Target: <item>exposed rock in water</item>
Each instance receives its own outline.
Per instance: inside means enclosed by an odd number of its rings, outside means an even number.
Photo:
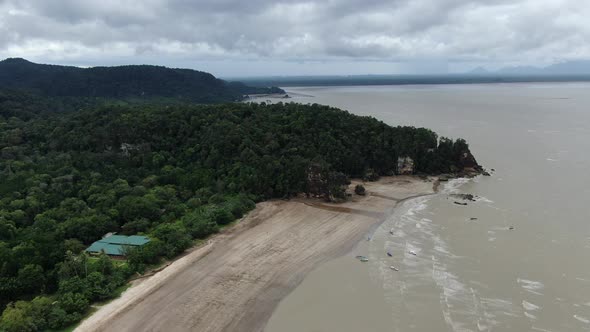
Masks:
[[[472,201],[476,201],[477,196],[470,194],[452,194],[449,196],[456,198],[458,198],[464,200]]]

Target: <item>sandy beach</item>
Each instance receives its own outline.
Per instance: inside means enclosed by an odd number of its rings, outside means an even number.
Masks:
[[[153,276],[138,281],[119,298],[102,307],[94,314],[79,325],[77,331],[262,331],[274,310],[282,299],[301,283],[308,273],[323,263],[348,253],[391,213],[396,204],[407,198],[433,193],[434,179],[425,180],[414,177],[385,177],[376,182],[364,183],[367,190],[367,196],[353,195],[349,202],[338,204],[325,203],[319,200],[299,198],[287,201],[269,201],[261,203],[237,224],[211,239],[208,243],[193,250]],[[359,182],[352,181],[351,188]]]

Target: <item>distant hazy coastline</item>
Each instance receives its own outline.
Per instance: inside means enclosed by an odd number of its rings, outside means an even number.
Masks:
[[[513,74],[493,74],[465,74],[443,75],[363,75],[341,76],[303,76],[261,77],[246,77],[238,78],[243,82],[251,86],[261,87],[276,86],[286,87],[331,86],[355,86],[378,85],[404,85],[449,84],[474,84],[497,83],[523,83],[546,82],[590,82],[590,74],[571,75],[573,74],[556,75],[538,74],[533,75]]]

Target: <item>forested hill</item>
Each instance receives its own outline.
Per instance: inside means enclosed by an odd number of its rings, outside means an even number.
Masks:
[[[96,97],[118,99],[149,100],[161,98],[167,98],[179,101],[205,103],[224,102],[240,100],[247,94],[285,92],[278,88],[250,87],[238,82],[229,82],[219,79],[208,73],[189,69],[174,69],[160,66],[138,65],[84,68],[65,66],[38,64],[19,58],[10,58],[0,62],[0,88],[22,89],[52,97]]]
[[[76,112],[58,112],[64,100],[10,91],[0,92],[0,312],[0,331],[39,331],[61,328],[79,320],[88,312],[90,303],[111,298],[130,276],[160,262],[163,257],[172,258],[191,246],[194,240],[207,237],[254,207],[254,201],[275,197],[284,198],[300,193],[343,198],[348,177],[365,177],[369,179],[398,172],[398,157],[412,157],[417,173],[433,174],[459,171],[476,165],[464,140],[440,139],[429,129],[409,127],[393,127],[370,117],[356,116],[344,111],[322,105],[240,103],[211,105],[153,105],[82,107]],[[126,252],[126,261],[115,263],[104,254],[97,257],[88,257],[83,250],[108,232],[146,235],[152,240],[143,247]],[[74,97],[66,103],[77,102]]]

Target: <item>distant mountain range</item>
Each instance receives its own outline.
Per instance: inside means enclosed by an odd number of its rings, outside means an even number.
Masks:
[[[0,62],[0,88],[20,89],[49,96],[62,97],[94,97],[124,99],[154,99],[161,98],[200,103],[225,102],[242,100],[245,95],[251,94],[284,93],[280,88],[259,87],[252,87],[239,82],[229,82],[219,79],[208,73],[189,69],[176,69],[159,66],[143,65],[131,65],[127,66],[83,68],[68,66],[37,64],[21,58],[8,58]]]
[[[468,74],[477,75],[542,75],[546,76],[557,75],[590,75],[590,61],[586,60],[580,60],[578,61],[569,61],[555,64],[545,67],[521,66],[505,67],[495,71],[489,71],[482,67],[478,67],[468,72]]]

